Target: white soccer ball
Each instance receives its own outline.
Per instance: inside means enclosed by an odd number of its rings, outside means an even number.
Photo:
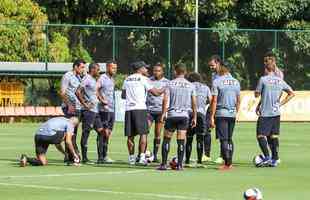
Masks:
[[[145,155],[146,161],[149,163],[153,162],[154,158],[153,154],[151,154],[153,153],[148,150],[146,150]]]
[[[263,162],[265,157],[263,156],[265,155],[260,154],[258,155],[257,155],[253,158],[253,162],[254,166],[258,167],[262,167],[264,163],[265,162]]]
[[[247,190],[246,190],[243,195],[245,200],[263,200],[263,196],[261,191],[259,189],[255,188],[251,188]]]

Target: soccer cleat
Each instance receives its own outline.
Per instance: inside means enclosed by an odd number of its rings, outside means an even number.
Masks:
[[[140,159],[136,164],[136,165],[143,166],[147,166],[148,165],[148,161],[146,159],[140,158]]]
[[[157,170],[162,171],[163,171],[167,170],[167,166],[164,164],[160,164],[158,168],[157,166]]]
[[[212,161],[211,157],[209,157],[205,155],[203,155],[202,160],[202,162],[211,162]]]
[[[278,160],[270,160],[269,163],[269,167],[277,167],[279,164]]]
[[[223,164],[224,162],[223,158],[222,157],[218,157],[214,162],[217,164]]]
[[[83,164],[91,164],[91,161],[87,158],[83,158],[82,161]]]
[[[104,164],[112,164],[114,161],[115,163],[115,161],[108,157],[105,157],[103,160]]]
[[[183,171],[184,169],[182,165],[178,165],[175,170],[178,171]]]
[[[225,164],[221,165],[218,169],[221,171],[226,171],[234,169],[233,168],[233,166],[231,165],[226,165]]]
[[[266,157],[262,160],[261,165],[261,167],[269,167],[271,163],[271,161],[272,161],[270,157]]]
[[[20,167],[25,167],[27,164],[27,156],[24,154],[22,154],[20,160]]]
[[[194,167],[199,168],[206,168],[206,166],[201,163],[196,163],[196,166]]]
[[[136,161],[136,157],[133,155],[129,155],[128,160],[129,165],[135,165]]]

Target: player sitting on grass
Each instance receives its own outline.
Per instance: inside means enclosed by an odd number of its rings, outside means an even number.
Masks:
[[[187,132],[186,147],[186,157],[185,164],[190,164],[190,160],[192,148],[192,144],[194,135],[196,135],[197,145],[197,167],[201,166],[202,162],[203,151],[204,143],[204,136],[207,132],[206,115],[205,117],[207,103],[210,102],[211,97],[211,93],[209,87],[201,82],[202,82],[200,74],[196,73],[190,73],[187,79],[195,86],[197,105],[197,124],[195,128],[189,128]],[[190,116],[191,119],[193,115],[191,111]]]
[[[70,152],[74,157],[74,164],[77,165],[79,164],[80,160],[78,155],[74,148],[72,141],[72,137],[74,134],[74,128],[79,124],[78,118],[72,117],[69,119],[62,117],[56,117],[48,120],[47,122],[43,123],[37,131],[34,138],[35,140],[35,144],[36,158],[27,157],[24,153],[21,157],[20,162],[20,166],[25,167],[28,163],[33,166],[38,166],[47,165],[46,153],[48,148],[50,144],[54,144],[59,151],[65,155],[66,154],[61,143],[64,140],[67,145]]]
[[[183,168],[183,160],[184,156],[185,146],[186,133],[190,123],[193,129],[196,125],[197,117],[196,94],[194,85],[185,79],[186,71],[186,66],[182,63],[180,63],[175,66],[174,72],[176,78],[169,82],[166,88],[163,101],[161,121],[164,122],[167,113],[167,117],[165,125],[164,137],[162,145],[162,162],[158,169],[159,170],[167,170],[167,161],[170,148],[170,142],[174,132],[177,131],[177,159],[178,161],[176,169],[181,171]],[[192,109],[193,114],[192,121],[189,121],[189,111]]]
[[[214,80],[211,91],[212,95],[211,108],[211,127],[216,127],[216,134],[220,141],[221,151],[224,160],[224,164],[218,169],[223,170],[228,170],[232,168],[232,162],[234,147],[232,138],[235,124],[236,116],[240,106],[240,85],[239,81],[232,77],[229,70],[229,65],[221,65],[219,73],[220,77]]]
[[[163,94],[159,96],[155,96],[150,93],[148,93],[147,99],[148,117],[149,127],[151,127],[154,120],[155,124],[154,134],[153,149],[153,162],[158,162],[157,155],[160,146],[161,138],[162,127],[163,125],[160,120],[161,114],[162,114],[162,110]],[[164,77],[164,65],[159,63],[153,67],[153,75],[150,79],[150,83],[156,88],[161,89],[161,88],[165,88],[169,80]]]
[[[265,71],[266,75],[260,78],[255,93],[256,98],[261,96],[260,102],[256,110],[256,112],[259,117],[257,123],[257,140],[260,147],[264,155],[263,165],[266,166],[276,167],[279,163],[279,157],[278,153],[279,149],[280,119],[280,107],[284,105],[294,97],[294,93],[291,87],[280,77],[275,74],[276,67],[273,63],[266,60],[265,63]],[[280,100],[282,93],[283,90],[288,94],[281,102]],[[270,159],[270,156],[268,146],[268,139],[272,155]],[[270,56],[266,59],[272,59]]]

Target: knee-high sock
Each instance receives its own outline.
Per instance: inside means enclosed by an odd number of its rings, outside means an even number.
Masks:
[[[104,148],[103,146],[104,138],[103,140],[104,136],[102,134],[98,133],[97,138],[97,146],[98,160],[103,160],[104,158],[103,152]]]
[[[271,139],[272,146],[271,150],[272,154],[272,159],[277,160],[279,159],[279,154],[278,156],[279,150],[279,138],[276,137]]]
[[[161,140],[156,138],[153,140],[153,151],[154,159],[157,159],[157,155],[160,145]]]
[[[88,146],[87,146],[89,134],[90,134],[90,130],[83,130],[81,140],[81,144],[82,158],[85,159],[83,160],[88,159],[87,154],[87,152]]]
[[[183,139],[177,139],[178,149],[177,147],[178,161],[178,166],[182,166],[183,162],[184,155],[185,151],[185,140]]]
[[[103,137],[103,158],[106,158],[108,154],[108,150],[109,138],[105,137]]]
[[[229,155],[230,153],[229,157],[230,155],[229,160],[230,164],[232,164],[232,162],[234,151],[234,144],[232,139],[230,139],[229,142]]]
[[[204,136],[202,135],[196,135],[197,143],[197,161],[200,165],[202,162],[203,148]]]
[[[211,145],[211,136],[210,132],[207,132],[206,135],[205,134],[203,138],[204,144],[204,154],[209,157],[210,157]]]
[[[258,137],[257,139],[262,152],[263,153],[265,157],[270,157],[268,146],[268,143],[266,137]]]
[[[220,143],[222,155],[225,162],[225,165],[229,165],[232,164],[228,161],[230,161],[230,157],[229,144],[228,140],[221,140]]]
[[[188,136],[186,142],[186,158],[185,163],[188,164],[190,163],[190,160],[192,149],[193,136]]]
[[[162,145],[162,164],[166,165],[167,163],[168,156],[170,149],[170,141],[171,139],[167,137],[164,137]]]

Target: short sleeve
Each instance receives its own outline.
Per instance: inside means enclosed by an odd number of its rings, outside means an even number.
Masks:
[[[148,79],[145,77],[143,77],[141,81],[142,81],[142,83],[144,86],[146,90],[147,91],[151,90],[153,87],[154,86],[150,83],[149,79]]]
[[[69,79],[67,75],[64,75],[61,81],[61,89],[62,91],[66,91],[69,85]]]
[[[219,90],[218,89],[218,85],[217,81],[214,81],[211,89],[211,94],[214,96],[218,96]]]
[[[191,91],[192,89],[191,94],[191,96],[197,96],[197,94],[196,90],[195,85],[192,84]]]
[[[282,90],[287,92],[292,91],[293,91],[291,87],[284,81],[282,83]]]
[[[257,86],[255,92],[260,93],[262,93],[263,87],[263,80],[264,79],[260,78]]]
[[[68,123],[66,131],[68,133],[74,134],[74,127],[72,123]]]

